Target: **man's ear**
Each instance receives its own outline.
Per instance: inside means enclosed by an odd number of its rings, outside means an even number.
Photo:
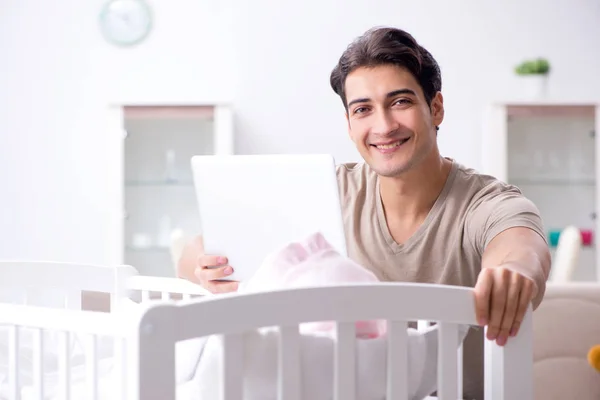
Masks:
[[[444,118],[444,114],[443,95],[438,91],[431,101],[431,107],[432,121],[434,126],[438,127],[442,122]]]

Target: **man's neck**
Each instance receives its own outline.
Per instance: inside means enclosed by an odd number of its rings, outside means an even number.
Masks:
[[[423,220],[429,212],[442,191],[452,166],[452,161],[443,158],[436,152],[431,155],[432,160],[423,162],[419,167],[398,177],[391,178],[385,177],[380,177],[380,192],[387,219],[393,218],[408,221],[414,221]]]

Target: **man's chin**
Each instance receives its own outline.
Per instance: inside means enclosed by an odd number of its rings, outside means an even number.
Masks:
[[[410,163],[396,163],[387,165],[383,164],[374,163],[370,165],[372,170],[381,177],[392,178],[398,177],[410,170]]]

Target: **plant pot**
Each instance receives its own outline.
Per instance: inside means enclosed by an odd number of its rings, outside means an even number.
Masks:
[[[548,76],[544,74],[532,74],[530,75],[523,75],[519,77],[520,81],[520,85],[526,97],[531,100],[535,100],[544,99],[547,94],[547,86]]]

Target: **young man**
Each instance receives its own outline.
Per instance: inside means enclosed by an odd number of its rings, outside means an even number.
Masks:
[[[528,305],[538,306],[543,296],[550,268],[550,255],[538,210],[517,188],[476,172],[440,155],[437,144],[437,134],[444,117],[440,70],[432,55],[417,43],[411,35],[399,29],[379,28],[367,32],[348,47],[331,74],[331,86],[340,97],[345,108],[349,135],[365,162],[338,166],[338,175],[349,254],[352,259],[371,270],[383,281],[403,281],[446,284],[475,287],[477,315],[481,326],[488,325],[488,338],[502,345],[516,334]],[[236,283],[214,281],[230,273],[235,266],[228,266],[225,257],[202,255],[201,237],[187,247],[179,265],[180,275],[200,283],[213,292],[236,290]],[[483,399],[483,330],[471,330],[465,341],[465,398]],[[223,265],[217,269],[206,269],[208,265]]]

